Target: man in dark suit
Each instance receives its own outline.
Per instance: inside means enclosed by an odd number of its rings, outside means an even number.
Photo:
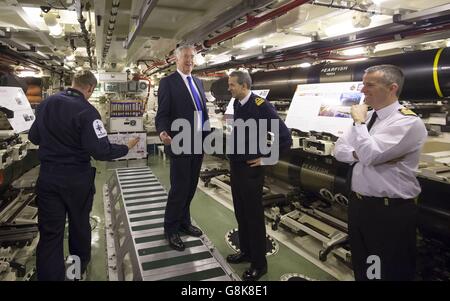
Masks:
[[[203,126],[208,119],[204,89],[201,81],[191,75],[194,65],[195,47],[191,45],[182,45],[175,50],[177,71],[164,78],[160,82],[158,92],[158,109],[155,121],[157,131],[165,147],[166,152],[170,158],[170,176],[171,186],[166,207],[164,226],[165,234],[170,246],[176,250],[183,251],[185,246],[179,235],[179,231],[197,237],[202,236],[202,231],[191,224],[190,213],[190,204],[196,190],[203,157],[202,147],[195,147],[194,141],[202,142],[204,137]],[[184,134],[188,132],[187,139],[183,139],[183,151],[171,140],[178,134]],[[177,119],[185,122],[189,126],[181,131],[173,129],[172,124]]]

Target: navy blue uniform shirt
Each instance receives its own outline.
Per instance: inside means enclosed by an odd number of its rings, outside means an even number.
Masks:
[[[99,113],[85,98],[81,92],[75,89],[70,88],[65,91],[58,93],[47,98],[36,108],[36,119],[29,132],[29,140],[34,144],[39,146],[39,158],[42,164],[56,164],[78,166],[90,166],[90,156],[97,160],[110,160],[124,156],[128,153],[128,147],[124,145],[111,144],[109,141]]]
[[[257,125],[259,124],[259,120],[266,120],[267,122],[268,131],[271,131],[271,119],[278,119],[279,123],[279,127],[278,131],[279,135],[279,155],[291,148],[292,142],[291,133],[284,123],[278,115],[274,106],[264,99],[252,93],[251,94],[249,100],[241,107],[239,100],[235,100],[234,107],[234,120],[241,119],[244,121],[251,119],[255,120]],[[249,139],[254,139],[255,137],[249,135],[248,127],[246,130],[245,139],[245,154],[237,154],[236,150],[238,141],[236,128],[233,129],[232,136],[235,142],[234,147],[234,154],[227,155],[231,161],[244,161],[256,159],[262,157],[268,157],[270,154],[262,155],[259,146],[259,126],[258,129],[258,133],[256,136],[258,145],[256,154],[250,154]]]

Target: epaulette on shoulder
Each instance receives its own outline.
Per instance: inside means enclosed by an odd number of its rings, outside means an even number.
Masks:
[[[261,97],[257,97],[256,99],[255,97],[255,102],[257,106],[259,106],[265,102],[266,101],[262,98]]]
[[[400,110],[399,108],[399,112],[403,115],[408,116],[413,116],[417,117],[417,114],[413,111],[409,109],[405,108],[401,108]]]

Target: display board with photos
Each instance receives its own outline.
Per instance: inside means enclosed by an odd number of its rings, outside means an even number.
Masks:
[[[330,133],[336,136],[342,136],[345,131],[353,122],[350,112],[351,105],[362,104],[364,100],[364,95],[361,91],[363,86],[362,82],[338,82],[336,83],[329,83],[307,84],[298,85],[290,105],[286,119],[286,125],[290,128],[299,130],[305,132],[312,131],[325,132]]]
[[[12,112],[12,115],[6,114],[8,121],[12,128],[15,133],[19,133],[24,132],[30,129],[35,119],[35,116],[30,104],[25,94],[21,88],[15,87],[0,87],[0,106]]]
[[[109,133],[108,136],[110,143],[127,145],[129,140],[136,137],[139,137],[139,141],[136,146],[129,150],[127,155],[115,160],[145,159],[147,156],[147,146],[146,139],[147,135],[146,132],[122,132],[120,133]]]

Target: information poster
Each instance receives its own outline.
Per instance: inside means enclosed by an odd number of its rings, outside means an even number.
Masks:
[[[291,128],[306,132],[310,131],[327,132],[337,136],[341,136],[347,128],[351,125],[353,121],[350,114],[350,109],[352,105],[363,103],[364,95],[361,91],[363,86],[362,82],[339,82],[337,83],[326,83],[298,85],[287,114],[286,121],[286,125]]]
[[[139,137],[140,139],[136,146],[131,149],[126,156],[116,159],[117,160],[141,159],[145,159],[147,156],[146,132],[132,132],[128,133],[112,133],[108,134],[108,138],[110,143],[121,144],[127,145],[129,140],[135,137]]]
[[[9,110],[13,112],[13,117],[8,119],[9,122],[15,133],[20,133],[29,130],[31,126],[35,119],[35,116],[26,96],[21,88],[13,87],[0,87],[0,106]]]

